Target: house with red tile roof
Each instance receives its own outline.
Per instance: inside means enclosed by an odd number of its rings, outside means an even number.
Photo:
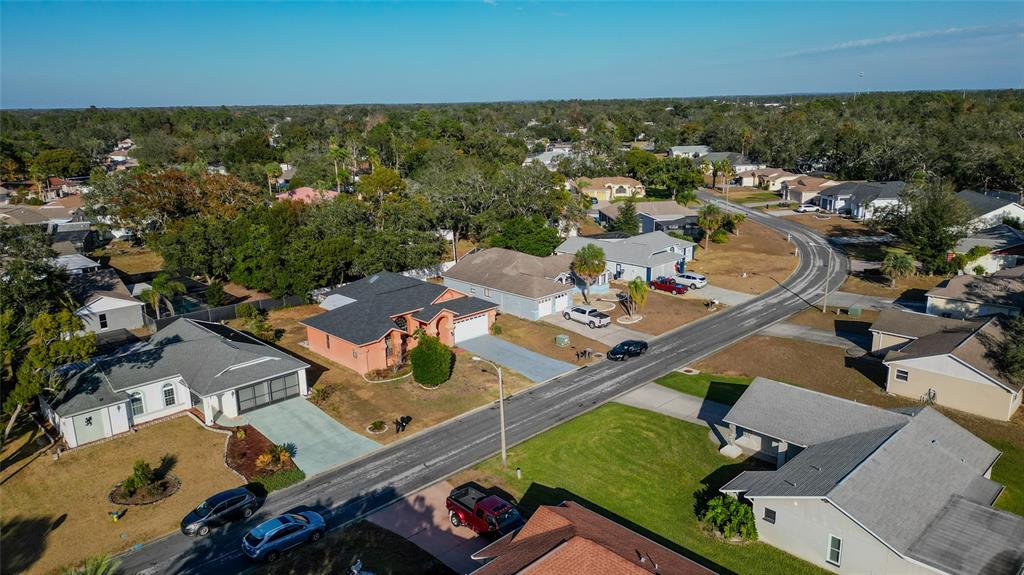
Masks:
[[[308,204],[318,203],[325,200],[332,200],[340,194],[336,191],[315,189],[311,187],[302,187],[277,194],[275,195],[277,201],[296,201]]]

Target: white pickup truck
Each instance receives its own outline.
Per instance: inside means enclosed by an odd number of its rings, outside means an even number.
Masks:
[[[606,314],[597,310],[596,308],[589,306],[573,306],[566,310],[563,314],[564,319],[575,321],[586,325],[592,329],[607,326],[610,322],[610,317]]]

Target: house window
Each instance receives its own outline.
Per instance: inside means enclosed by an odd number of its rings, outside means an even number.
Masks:
[[[771,524],[775,524],[776,520],[776,513],[773,509],[765,508],[763,516],[764,521]]]
[[[99,320],[100,328],[103,329],[107,329],[108,325],[107,317],[106,314],[100,314],[99,316]]]
[[[165,383],[162,388],[165,406],[166,407],[170,407],[176,404],[176,400],[174,386],[172,383]]]
[[[489,288],[485,288],[484,291],[484,296],[489,296],[491,295],[491,291]]]
[[[393,357],[393,346],[392,341],[390,337],[385,337],[385,345],[386,357]]]
[[[133,416],[138,416],[144,414],[144,406],[143,401],[142,394],[138,392],[133,392],[131,395],[131,410]]]
[[[828,551],[827,562],[838,567],[840,566],[842,545],[842,539],[830,534],[829,537],[829,547]]]
[[[909,374],[907,370],[897,369],[895,373],[895,379],[899,381],[907,382],[909,379]]]

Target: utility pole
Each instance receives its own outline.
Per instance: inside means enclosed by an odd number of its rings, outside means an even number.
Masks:
[[[826,313],[827,309],[827,305],[828,289],[832,268],[832,258],[833,254],[832,250],[828,248],[827,244],[824,244],[828,252],[827,274],[825,279],[822,310],[822,313]]]
[[[495,364],[478,356],[474,356],[472,360],[478,362],[483,362],[488,364],[495,368],[497,374],[499,386],[499,412],[500,432],[501,454],[502,464],[503,468],[507,467],[507,449],[506,432],[504,408],[504,404],[505,398],[503,388],[502,369]]]

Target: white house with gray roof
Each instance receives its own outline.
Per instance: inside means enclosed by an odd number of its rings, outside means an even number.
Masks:
[[[660,230],[623,239],[597,239],[585,237],[577,237],[569,238],[555,249],[555,253],[574,255],[579,249],[588,244],[596,245],[604,251],[606,263],[606,271],[614,279],[628,282],[637,277],[649,281],[660,276],[673,276],[685,270],[685,263],[693,259],[695,244],[689,241],[677,239]]]
[[[290,398],[308,395],[306,376],[307,364],[278,349],[222,324],[180,318],[160,330],[143,346],[123,354],[102,358],[72,374],[59,393],[40,396],[41,411],[71,448],[123,433],[138,425],[194,408],[202,413],[204,422],[211,425],[220,416],[230,417]]]
[[[1024,263],[1024,231],[1019,231],[1003,223],[992,227],[978,231],[958,241],[955,247],[955,254],[965,254],[974,248],[982,248],[989,251],[980,257],[968,263],[963,273],[973,273],[975,268],[979,267],[989,274],[1005,269],[1012,268]]]
[[[1002,223],[1004,218],[1015,218],[1024,221],[1024,207],[1019,202],[1019,197],[1014,199],[1014,195],[1001,192],[985,190],[978,191],[972,190],[962,190],[956,195],[966,203],[975,216],[970,223],[971,228],[975,230],[983,229]]]
[[[742,446],[757,445],[780,462],[776,470],[743,472],[720,489],[753,504],[759,539],[831,572],[851,574],[878,573],[966,575],[1018,575],[1024,563],[1024,517],[991,507],[1004,488],[989,477],[1001,453],[930,407],[886,410],[757,377],[723,419],[730,425],[729,442]]]
[[[501,248],[489,248],[466,256],[442,274],[444,285],[459,292],[498,304],[499,311],[530,320],[536,320],[547,315],[560,313],[570,305],[575,284],[575,279],[570,269],[573,256],[565,255],[555,255],[540,257]]]

